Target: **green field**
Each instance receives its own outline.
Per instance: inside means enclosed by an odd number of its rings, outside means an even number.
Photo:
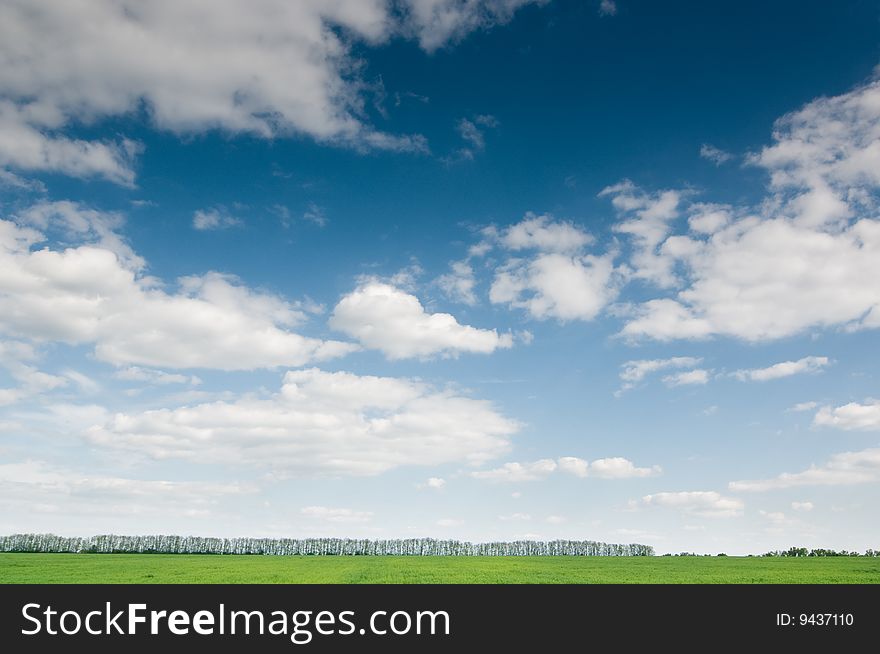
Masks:
[[[368,557],[239,556],[120,554],[15,554],[0,554],[0,583],[430,583],[880,583],[880,558],[851,557],[807,558],[668,557]]]

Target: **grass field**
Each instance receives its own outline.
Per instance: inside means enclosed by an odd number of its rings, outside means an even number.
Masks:
[[[0,554],[0,583],[412,583],[786,583],[880,583],[880,558],[837,557],[821,558],[659,557],[366,557],[302,557],[118,554],[17,554]]]

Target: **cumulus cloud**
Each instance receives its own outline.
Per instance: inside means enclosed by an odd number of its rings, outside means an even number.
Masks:
[[[89,228],[75,229],[77,240],[94,241],[61,249],[33,248],[47,239],[42,232],[0,219],[0,315],[0,333],[37,342],[59,341],[71,344],[94,344],[96,358],[117,365],[139,365],[148,367],[242,369],[294,366],[339,356],[357,348],[351,344],[304,337],[289,330],[305,318],[301,307],[278,296],[250,289],[232,277],[213,272],[179,279],[176,290],[170,293],[155,279],[141,273],[142,260],[114,233],[104,233],[94,220],[85,220]],[[75,225],[73,218],[91,215],[66,207],[66,218]]]
[[[793,501],[791,504],[792,509],[799,512],[811,512],[814,508],[814,504],[809,501],[797,502],[799,501]]]
[[[722,228],[731,222],[733,218],[733,210],[731,206],[709,203],[695,203],[688,208],[689,215],[688,222],[690,230],[695,233],[708,235],[716,233]]]
[[[875,217],[876,192],[880,179],[880,82],[873,82],[836,97],[817,99],[776,122],[772,143],[748,160],[770,173],[769,194],[757,209],[713,210],[691,221],[691,232],[667,237],[657,248],[653,271],[680,271],[674,297],[653,298],[639,305],[621,332],[628,337],[664,340],[728,335],[750,341],[776,339],[814,328],[836,327],[850,330],[880,327],[880,222]]]
[[[561,321],[576,320],[592,320],[617,295],[614,280],[614,268],[611,257],[587,255],[574,257],[553,253],[536,255],[532,260],[512,259],[496,271],[494,280],[490,289],[490,302],[497,304],[506,304],[514,308],[524,309],[533,317],[539,319],[555,318]]]
[[[481,253],[491,247],[491,241],[510,252],[526,252],[527,257],[511,257],[496,269],[489,296],[492,303],[524,309],[536,319],[578,320],[592,320],[616,296],[618,288],[618,276],[613,264],[614,255],[610,253],[600,256],[586,254],[582,249],[593,241],[593,237],[572,223],[555,221],[551,216],[527,214],[524,220],[500,232],[489,230],[484,231],[486,248],[477,249]]]
[[[596,255],[587,253],[586,248],[594,243],[594,237],[572,222],[555,220],[552,216],[527,213],[521,221],[502,229],[490,225],[481,230],[481,240],[470,247],[466,259],[450,263],[452,271],[435,281],[449,298],[473,305],[477,301],[473,291],[476,284],[472,262],[476,258],[485,257],[497,249],[502,255],[501,262],[494,258],[486,260],[494,269],[489,295],[490,302],[525,310],[535,319],[578,320],[593,320],[616,296],[623,277],[614,265],[615,252]]]
[[[767,381],[799,374],[818,372],[830,364],[830,360],[826,357],[807,356],[796,361],[789,361],[781,362],[765,368],[738,370],[732,374],[741,381]]]
[[[397,467],[411,465],[436,465],[453,462],[480,464],[505,452],[509,448],[508,437],[518,430],[518,424],[500,414],[487,402],[437,390],[414,380],[327,372],[315,368],[286,372],[281,390],[267,398],[246,396],[234,401],[221,401],[176,408],[116,414],[86,430],[85,437],[93,444],[161,459],[178,459],[201,463],[239,464],[271,469],[280,475],[306,476],[375,475]]]
[[[141,150],[139,143],[126,139],[118,141],[87,141],[49,133],[32,124],[30,113],[0,96],[0,166],[12,167],[37,172],[57,172],[77,178],[101,177],[120,185],[130,187],[134,185],[135,175],[134,161]],[[0,62],[4,61],[2,45],[0,46]],[[0,67],[13,65],[8,63],[0,63]],[[0,72],[0,88],[4,85]]]
[[[563,457],[558,460],[559,470],[580,477],[594,477],[606,479],[619,479],[649,477],[662,473],[660,466],[638,467],[631,461],[622,457],[613,457],[594,460],[590,462],[577,457]]]
[[[512,307],[526,310],[532,317],[540,319],[555,318],[559,320],[592,320],[617,295],[617,277],[612,254],[599,256],[582,253],[582,248],[594,238],[571,223],[554,222],[549,216],[536,216],[529,214],[521,222],[511,226],[498,235],[498,243],[510,251],[531,250],[536,252],[527,258],[510,258],[496,270],[488,296],[493,304],[506,304]]]
[[[536,481],[555,471],[558,466],[553,459],[544,459],[529,463],[509,462],[496,469],[475,471],[470,475],[477,479],[496,482],[515,482]]]
[[[643,496],[638,504],[645,507],[658,507],[674,509],[686,514],[715,518],[723,518],[741,516],[745,505],[741,500],[724,496],[714,491],[683,491],[681,492],[664,492]]]
[[[621,457],[598,459],[591,462],[578,457],[562,457],[556,460],[544,459],[529,463],[509,462],[495,469],[475,471],[470,474],[473,478],[489,481],[510,483],[540,480],[557,471],[580,477],[593,477],[607,479],[622,479],[654,476],[663,472],[659,466],[645,467],[637,467],[630,461]]]
[[[100,211],[72,201],[63,200],[59,201],[42,201],[20,210],[14,217],[15,222],[26,227],[32,227],[57,237],[58,241],[64,244],[79,244],[84,242],[97,245],[115,254],[125,267],[134,270],[139,270],[145,267],[145,260],[137,255],[119,232],[125,222],[124,216],[118,212]],[[38,240],[33,243],[43,242]]]
[[[644,280],[663,287],[673,286],[677,280],[673,272],[674,260],[658,252],[658,248],[670,232],[671,224],[680,214],[680,205],[683,195],[681,191],[667,190],[652,194],[644,192],[629,180],[624,180],[620,183],[605,188],[599,193],[599,197],[610,197],[613,205],[623,220],[614,227],[615,231],[629,236],[633,244],[633,251],[630,257],[630,263],[632,267],[631,278]]]
[[[426,150],[425,139],[418,135],[394,135],[377,131],[364,120],[363,82],[351,50],[355,44],[380,45],[398,33],[416,38],[429,52],[474,30],[507,21],[519,7],[533,0],[332,0],[257,0],[249,3],[181,2],[158,0],[147,5],[133,0],[104,0],[57,3],[50,0],[12,0],[0,6],[0,165],[40,171],[55,171],[79,177],[99,176],[130,187],[135,177],[133,161],[140,147],[124,137],[114,141],[88,141],[66,137],[64,129],[109,117],[144,114],[155,127],[183,135],[215,129],[268,137],[304,134],[321,141],[367,148],[399,150]],[[198,24],[196,32],[182,27]]]
[[[814,425],[850,431],[880,431],[880,400],[870,399],[863,404],[853,402],[837,407],[826,406],[821,408],[814,417]]]
[[[445,488],[447,482],[442,478],[435,477],[431,477],[423,484],[419,487],[430,488],[428,489],[439,490]]]
[[[505,229],[499,238],[499,242],[506,248],[513,251],[526,250],[537,250],[541,252],[569,254],[580,250],[594,241],[594,237],[579,227],[570,222],[555,221],[551,216],[528,214],[523,220]]]
[[[461,353],[490,353],[499,348],[513,347],[512,334],[498,334],[497,330],[480,329],[459,323],[450,313],[428,313],[417,297],[394,286],[374,280],[368,280],[340,300],[334,309],[329,321],[332,328],[358,340],[364,347],[381,350],[389,359],[401,359],[415,357],[429,357],[434,355],[455,356]]]
[[[880,481],[880,448],[875,448],[852,452],[845,452],[833,455],[827,462],[820,466],[813,465],[806,470],[796,473],[783,473],[773,479],[730,481],[729,488],[734,491],[743,491],[760,492],[804,486],[836,486],[875,482]]]

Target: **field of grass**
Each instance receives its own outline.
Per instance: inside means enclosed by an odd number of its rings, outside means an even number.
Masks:
[[[303,557],[119,554],[14,554],[0,554],[0,583],[319,583],[323,584],[380,583],[795,583],[880,583],[880,558],[837,557],[827,558],[657,557],[367,557]]]

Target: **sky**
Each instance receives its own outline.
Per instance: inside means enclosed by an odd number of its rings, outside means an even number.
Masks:
[[[843,3],[519,0],[80,1],[0,0],[0,533],[49,532],[65,535],[172,533],[208,536],[510,539],[583,539],[651,544],[661,552],[754,553],[793,546],[862,550],[880,545],[875,506],[880,498],[880,3],[857,0]]]

